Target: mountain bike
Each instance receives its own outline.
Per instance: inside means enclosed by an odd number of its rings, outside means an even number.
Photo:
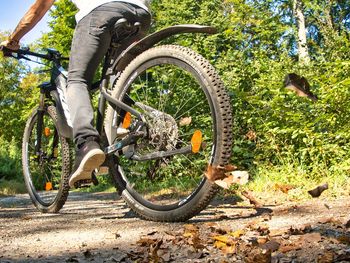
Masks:
[[[196,215],[208,205],[218,190],[217,186],[206,178],[205,173],[209,167],[222,167],[228,164],[231,155],[232,133],[232,117],[230,99],[221,80],[212,65],[200,55],[188,48],[176,45],[155,45],[162,40],[181,33],[201,33],[212,34],[216,32],[215,28],[209,26],[189,25],[179,25],[170,27],[147,36],[139,40],[140,23],[132,24],[122,18],[116,24],[115,33],[122,42],[112,41],[108,52],[104,60],[101,79],[91,86],[91,94],[99,94],[96,114],[96,128],[101,137],[101,146],[107,156],[103,167],[107,167],[119,194],[134,212],[144,219],[169,222],[184,221]],[[68,109],[65,98],[67,73],[61,65],[64,58],[58,51],[49,48],[45,54],[36,53],[25,49],[21,49],[16,52],[5,50],[7,54],[19,59],[27,59],[31,56],[50,62],[51,81],[39,85],[40,97],[38,108],[34,109],[26,124],[23,137],[22,158],[25,183],[31,199],[39,211],[44,212],[56,213],[62,208],[69,194],[68,180],[70,175],[72,154],[70,143],[72,132]],[[98,183],[97,171],[92,174],[92,179],[78,182],[75,187]]]

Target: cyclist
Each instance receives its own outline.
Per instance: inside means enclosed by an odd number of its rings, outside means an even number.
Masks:
[[[144,33],[149,26],[151,21],[150,10],[150,0],[72,0],[79,10],[76,16],[77,25],[74,34],[71,48],[68,73],[67,98],[71,121],[73,125],[73,132],[74,142],[76,146],[76,157],[69,183],[72,188],[77,181],[91,178],[92,171],[100,166],[105,161],[105,154],[101,149],[99,143],[99,137],[98,133],[93,126],[93,111],[88,88],[92,83],[94,74],[97,69],[99,64],[108,50],[116,21],[122,18],[127,19],[130,23],[141,22],[141,31]],[[2,42],[1,45],[12,50],[19,50],[19,42],[21,38],[35,26],[52,6],[55,0],[36,0],[21,20],[16,28],[6,41]]]

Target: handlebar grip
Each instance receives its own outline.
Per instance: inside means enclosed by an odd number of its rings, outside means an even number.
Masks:
[[[12,53],[19,53],[15,50],[12,50],[4,46],[0,46],[0,51],[2,51],[5,57],[12,57]]]

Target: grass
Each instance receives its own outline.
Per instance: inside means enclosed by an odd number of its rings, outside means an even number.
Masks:
[[[25,193],[27,192],[25,186],[24,182],[18,179],[14,179],[16,180],[0,180],[0,196],[7,196],[12,195]]]
[[[337,165],[329,167],[319,164],[311,168],[301,164],[297,165],[293,162],[277,166],[267,165],[257,165],[258,168],[250,171],[251,178],[249,183],[244,186],[232,186],[231,189],[224,193],[225,196],[234,195],[245,189],[252,191],[255,197],[262,200],[274,201],[280,203],[288,201],[298,201],[307,200],[311,198],[307,191],[327,182],[330,188],[321,195],[325,198],[337,198],[350,195],[350,186],[349,182],[350,168],[350,160]],[[22,178],[10,180],[0,180],[0,195],[5,196],[22,193],[26,193],[26,189]],[[109,175],[98,176],[100,184],[89,188],[73,190],[83,192],[117,192]],[[156,193],[170,185],[173,187],[176,182],[170,178],[170,179],[158,185],[153,182],[145,182],[145,178],[140,178],[141,181],[137,183],[145,188],[145,192],[151,192]],[[287,185],[291,188],[287,193],[283,193],[280,188]],[[182,180],[182,183],[188,183],[190,188],[191,180]]]
[[[343,164],[331,167],[327,167],[323,165],[316,165],[311,169],[302,165],[285,164],[282,166],[262,166],[251,172],[252,177],[248,185],[244,187],[254,192],[255,196],[267,200],[275,200],[280,202],[287,201],[297,201],[310,199],[312,198],[308,193],[308,191],[315,188],[320,185],[327,183],[330,188],[322,194],[322,197],[331,198],[339,198],[343,196],[349,196],[350,192],[349,177],[349,171],[347,168],[346,164]],[[286,187],[292,188],[286,193],[281,190]]]

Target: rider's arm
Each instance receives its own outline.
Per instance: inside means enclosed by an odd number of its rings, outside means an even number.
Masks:
[[[19,48],[19,43],[20,39],[34,27],[42,18],[51,7],[53,4],[55,0],[36,0],[36,1],[30,8],[24,16],[20,21],[13,33],[10,36],[7,41],[6,41],[0,44],[4,46],[15,50]]]

